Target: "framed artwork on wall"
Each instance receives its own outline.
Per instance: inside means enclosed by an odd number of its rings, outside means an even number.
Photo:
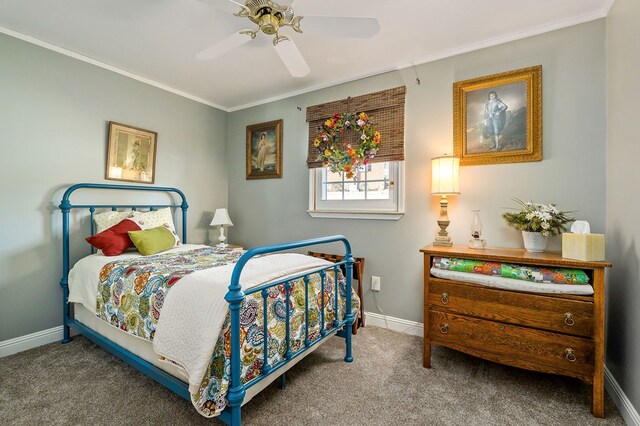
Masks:
[[[460,165],[476,165],[542,161],[542,66],[530,67],[453,83],[454,124],[454,155],[460,158]]]
[[[155,164],[157,137],[157,133],[155,132],[111,121],[109,123],[106,172],[105,179],[154,184],[155,179]]]
[[[273,121],[247,126],[246,131],[246,179],[257,179],[282,178],[282,135],[283,119]]]

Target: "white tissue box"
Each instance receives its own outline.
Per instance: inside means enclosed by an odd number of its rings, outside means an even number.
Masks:
[[[605,261],[605,234],[585,234],[563,233],[562,236],[562,257],[564,258],[575,259],[585,261]]]

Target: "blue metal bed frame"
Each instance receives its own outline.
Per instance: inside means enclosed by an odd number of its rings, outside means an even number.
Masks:
[[[241,408],[247,389],[267,378],[276,374],[291,361],[302,355],[313,346],[335,333],[346,340],[346,349],[345,362],[352,362],[352,325],[355,319],[351,307],[352,270],[354,261],[351,252],[350,242],[342,235],[330,236],[260,247],[250,249],[240,257],[232,273],[231,280],[225,299],[229,303],[231,327],[231,379],[227,397],[228,405],[218,418],[226,424],[236,426],[241,425]],[[70,259],[69,254],[69,218],[71,209],[88,209],[90,213],[92,236],[95,232],[93,217],[96,209],[110,209],[115,211],[119,208],[141,209],[173,208],[182,210],[182,241],[187,243],[187,213],[188,205],[184,193],[177,188],[105,184],[80,183],[69,187],[65,192],[59,207],[62,212],[63,274],[60,284],[63,290],[63,322],[64,335],[62,343],[71,342],[70,327],[106,350],[187,400],[191,401],[187,383],[176,378],[99,334],[72,317],[70,313],[68,281]],[[286,351],[284,360],[275,365],[269,365],[267,345],[269,340],[264,338],[264,362],[261,374],[246,384],[241,383],[240,308],[245,296],[258,292],[262,295],[265,313],[269,288],[284,284],[287,306],[290,301],[290,282],[302,278],[305,285],[305,335],[304,348],[293,354],[290,345],[290,332],[289,309],[286,310]],[[320,268],[243,291],[240,284],[242,269],[253,256],[342,241],[345,249],[344,260],[327,267]],[[335,318],[332,329],[325,331],[324,298],[322,296],[321,325],[320,337],[312,341],[309,338],[308,284],[310,275],[320,274],[322,293],[325,287],[326,270],[332,269],[337,278],[339,267],[344,264],[346,268],[346,312],[342,321],[338,321],[338,280],[334,278],[335,290]],[[146,191],[152,191],[178,194],[183,201],[179,204],[71,204],[70,197],[73,192],[82,188]],[[267,315],[263,315],[263,326],[266,331]],[[284,388],[285,376],[281,373],[281,387]]]

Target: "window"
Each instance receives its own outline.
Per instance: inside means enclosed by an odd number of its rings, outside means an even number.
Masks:
[[[397,220],[403,215],[402,172],[403,161],[390,161],[369,164],[358,168],[353,179],[346,179],[344,173],[333,173],[327,168],[310,169],[310,189],[309,214],[314,217],[356,218]]]
[[[314,217],[326,217],[397,220],[404,214],[403,194],[404,136],[404,116],[406,88],[402,86],[307,107],[306,116],[309,131],[307,153],[307,164],[309,168],[309,214]],[[322,168],[322,161],[318,159],[318,149],[314,142],[324,122],[337,111],[346,112],[365,111],[382,136],[382,144],[375,157],[375,161],[359,168],[354,179],[346,179],[342,173],[334,173]],[[348,129],[343,136],[345,141],[349,142]],[[357,135],[350,143],[359,143]]]

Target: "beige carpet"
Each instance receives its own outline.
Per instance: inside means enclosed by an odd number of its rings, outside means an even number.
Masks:
[[[611,400],[606,397],[606,420],[594,419],[590,413],[590,388],[577,380],[501,366],[440,347],[434,347],[431,370],[421,367],[421,339],[374,327],[365,327],[354,338],[354,363],[344,363],[344,340],[335,336],[287,373],[287,389],[279,390],[275,382],[243,408],[243,424],[250,425],[471,425],[624,425],[623,420]],[[65,345],[55,343],[0,359],[0,425],[114,425],[125,424],[148,425],[217,425],[222,423],[200,417],[189,403],[81,337],[76,337],[72,343]]]

